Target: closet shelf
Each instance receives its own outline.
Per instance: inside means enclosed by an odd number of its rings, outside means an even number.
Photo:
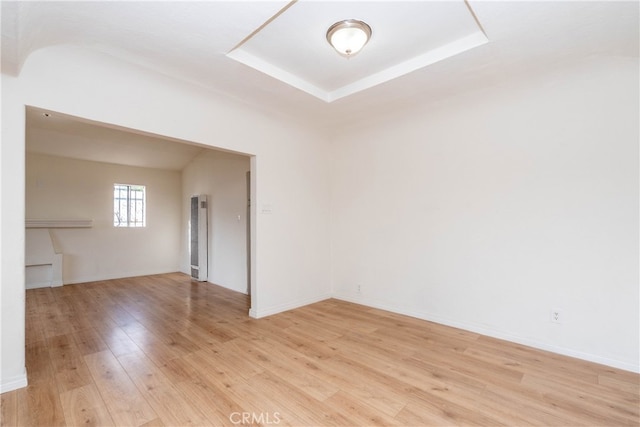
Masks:
[[[93,225],[93,219],[26,219],[25,224],[27,228],[91,228]]]

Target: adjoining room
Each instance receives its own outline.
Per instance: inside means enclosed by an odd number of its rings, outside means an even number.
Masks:
[[[27,240],[26,257],[37,259],[44,250],[41,246],[48,243],[55,253],[63,257],[63,267],[57,285],[61,285],[179,271],[189,274],[190,198],[196,194],[209,196],[204,251],[210,275],[200,278],[240,292],[248,293],[247,251],[248,221],[247,174],[250,167],[249,157],[195,145],[98,125],[54,112],[28,108],[26,142],[26,196]],[[27,261],[27,288],[40,287],[38,280],[31,280],[30,275],[38,276],[38,268],[31,272]],[[134,200],[132,187],[139,188],[138,200]]]

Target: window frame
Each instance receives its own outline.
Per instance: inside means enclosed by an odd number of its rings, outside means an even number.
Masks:
[[[116,228],[146,228],[146,222],[147,205],[146,198],[146,185],[138,184],[131,184],[113,183],[113,226]],[[126,219],[122,221],[121,216],[123,204],[126,209]],[[122,197],[122,191],[126,191],[126,196]],[[140,211],[138,209],[138,204],[141,204]],[[141,192],[141,197],[138,196]]]

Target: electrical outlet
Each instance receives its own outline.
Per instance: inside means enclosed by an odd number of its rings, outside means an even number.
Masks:
[[[359,283],[357,286],[357,293],[360,294],[361,292],[361,286]]]
[[[551,322],[559,324],[562,324],[564,319],[562,311],[559,309],[555,308],[551,310],[550,314],[551,318]]]

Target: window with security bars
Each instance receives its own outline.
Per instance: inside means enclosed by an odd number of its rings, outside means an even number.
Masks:
[[[145,218],[146,213],[145,200],[145,186],[139,185],[134,185],[114,184],[114,227],[146,227]]]

